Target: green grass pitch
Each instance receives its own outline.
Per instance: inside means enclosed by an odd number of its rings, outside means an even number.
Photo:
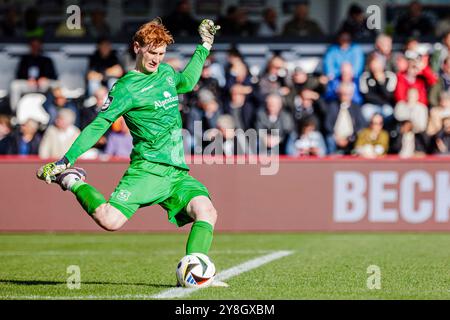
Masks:
[[[450,299],[450,277],[449,260],[450,234],[438,233],[390,233],[376,234],[352,233],[328,234],[310,233],[304,234],[286,233],[250,234],[220,233],[215,235],[210,255],[219,272],[271,252],[281,250],[293,250],[292,254],[226,280],[231,287],[225,288],[208,288],[196,291],[181,299]],[[148,298],[175,286],[175,266],[184,253],[186,234],[155,234],[97,233],[93,234],[0,234],[0,299],[36,298],[41,299],[60,298],[119,299]],[[81,273],[81,288],[70,290],[67,286],[67,268],[70,264],[79,266]],[[370,265],[379,266],[381,273],[381,289],[367,289],[367,279],[372,275],[366,272]]]

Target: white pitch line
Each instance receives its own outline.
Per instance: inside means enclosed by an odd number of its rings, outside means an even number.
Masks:
[[[98,299],[102,300],[111,299],[161,299],[180,298],[188,295],[202,288],[173,288],[161,292],[155,295],[146,295],[140,294],[134,295],[130,294],[124,295],[96,296],[97,295],[75,296],[55,296],[33,295],[22,295],[24,296],[6,295],[0,296],[0,300],[8,299],[45,300],[94,300]],[[270,262],[292,254],[294,251],[278,251],[253,259],[225,270],[216,275],[216,280],[223,281],[248,271],[259,267]]]
[[[269,254],[253,259],[241,264],[223,271],[216,275],[216,280],[223,281],[248,271],[259,267],[270,262],[281,258],[289,255],[293,253],[293,251],[276,251],[276,252]],[[158,294],[152,296],[152,298],[159,299],[163,299],[180,298],[188,295],[202,288],[173,288],[161,292]]]

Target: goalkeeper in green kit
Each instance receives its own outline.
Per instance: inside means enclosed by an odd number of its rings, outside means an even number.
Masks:
[[[174,42],[173,38],[158,18],[141,26],[133,38],[135,52],[137,56],[135,70],[130,71],[117,81],[112,88],[104,105],[98,115],[82,132],[62,159],[42,166],[37,173],[39,179],[59,184],[63,190],[70,190],[87,213],[103,228],[110,231],[118,230],[131,218],[138,208],[155,204],[161,205],[167,212],[169,221],[180,227],[188,223],[193,222],[186,246],[186,254],[195,253],[208,254],[213,238],[213,230],[217,216],[206,187],[187,173],[189,169],[185,162],[181,131],[182,125],[181,117],[178,107],[178,94],[190,92],[199,80],[204,63],[212,46],[215,33],[220,27],[215,25],[211,20],[203,20],[199,27],[202,44],[197,45],[195,52],[183,71],[178,73],[170,66],[162,62],[168,45]],[[130,165],[108,201],[102,194],[85,181],[86,174],[84,170],[73,166],[77,158],[93,146],[119,116],[123,116],[133,138],[133,148]]]

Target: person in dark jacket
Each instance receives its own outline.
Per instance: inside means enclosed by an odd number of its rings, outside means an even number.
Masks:
[[[123,70],[115,50],[113,50],[111,42],[106,38],[100,38],[97,43],[97,49],[89,58],[89,69],[87,75],[88,91],[88,95],[92,96],[99,87],[103,85],[111,89],[113,84],[123,75]]]
[[[352,102],[353,91],[354,89],[352,85],[347,83],[342,83],[338,90],[339,100],[331,102],[328,106],[326,111],[324,129],[325,129],[327,146],[329,154],[336,153],[345,154],[349,154],[353,148],[353,145],[356,139],[358,131],[365,127],[366,123],[361,113],[360,106]]]
[[[16,74],[16,79],[11,84],[10,102],[13,112],[16,108],[19,100],[23,94],[31,92],[46,92],[53,81],[57,79],[57,76],[53,62],[50,58],[43,55],[42,50],[42,41],[38,38],[34,38],[29,41],[30,53],[22,56],[19,62]]]
[[[13,132],[11,144],[7,154],[20,155],[37,155],[39,151],[39,147],[42,137],[38,130],[39,130],[39,123],[31,119],[29,119]]]
[[[363,72],[359,80],[360,84],[359,87],[364,99],[364,103],[361,110],[365,120],[369,122],[373,115],[379,112],[383,117],[385,125],[389,126],[393,119],[394,92],[397,84],[397,76],[391,71],[385,71],[383,68],[382,62],[377,55],[371,55],[368,59],[368,71]]]

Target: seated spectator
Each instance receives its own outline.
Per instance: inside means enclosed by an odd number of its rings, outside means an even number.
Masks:
[[[380,34],[376,37],[375,44],[375,50],[369,56],[376,56],[380,61],[382,65],[382,69],[386,71],[397,72],[397,65],[396,61],[397,55],[392,52],[392,36],[385,34]]]
[[[340,28],[340,30],[344,31],[349,32],[352,38],[356,40],[359,40],[376,36],[376,33],[374,29],[369,29],[367,25],[367,20],[365,17],[363,8],[359,4],[353,3],[349,8],[346,19],[345,20]]]
[[[327,149],[329,154],[337,153],[342,154],[349,154],[353,148],[357,132],[365,127],[365,121],[362,115],[360,106],[353,103],[352,99],[354,92],[354,85],[347,83],[342,83],[338,90],[338,101],[334,101],[329,104],[326,111],[324,129],[326,136]]]
[[[199,21],[198,21],[193,17],[191,8],[190,1],[186,0],[181,0],[177,2],[177,3],[174,11],[167,16],[162,19],[165,25],[172,35],[177,36],[193,36],[197,35],[197,29],[199,25]]]
[[[228,7],[226,17],[219,17],[217,24],[221,26],[221,34],[225,36],[233,36],[246,37],[255,35],[257,31],[257,25],[248,18],[248,14],[246,9],[242,7],[234,6],[235,5]]]
[[[234,155],[245,155],[254,154],[257,146],[252,143],[251,139],[246,140],[244,133],[236,130],[233,118],[229,115],[224,114],[219,116],[217,120],[217,128],[213,129],[209,129],[206,133],[207,140],[207,145],[204,150],[206,154],[231,156]]]
[[[428,121],[428,108],[424,104],[419,101],[419,95],[417,89],[412,88],[408,90],[408,96],[406,101],[401,101],[396,104],[394,111],[394,115],[396,120],[401,122],[407,120],[411,121],[413,128],[414,133],[424,132],[426,130]]]
[[[46,111],[50,116],[49,123],[47,124],[51,125],[55,123],[56,118],[58,114],[60,109],[70,109],[75,115],[75,124],[79,124],[78,117],[79,119],[78,113],[78,109],[76,105],[73,101],[69,101],[65,95],[64,95],[63,91],[60,87],[56,87],[47,95],[47,99],[43,105],[43,106]]]
[[[427,135],[433,136],[439,132],[442,128],[442,120],[445,118],[450,117],[450,92],[442,92],[440,96],[440,103],[436,106],[431,108],[429,116],[429,120],[427,128]]]
[[[233,58],[226,76],[225,95],[224,112],[233,116],[236,128],[246,130],[249,128],[253,127],[256,106],[259,105],[259,96],[255,93],[255,89],[251,82],[247,66],[245,65],[243,61],[237,58]]]
[[[324,156],[326,153],[326,145],[321,133],[317,129],[316,121],[313,117],[309,117],[298,126],[298,133],[294,132],[290,134],[287,143],[286,150],[286,154],[288,155],[297,157],[302,156]]]
[[[20,155],[37,155],[39,151],[39,147],[42,137],[39,131],[39,123],[34,120],[28,119],[22,124],[13,132],[12,137],[11,143],[7,154]]]
[[[87,27],[88,35],[94,39],[109,37],[111,36],[111,29],[106,19],[106,13],[103,8],[99,7],[94,9],[96,10],[91,11],[89,23],[87,23]]]
[[[212,68],[211,69],[212,63],[210,59],[206,59],[202,70],[201,75],[199,80],[195,86],[193,91],[189,94],[188,103],[190,105],[196,105],[198,98],[198,93],[203,89],[210,91],[213,95],[215,97],[220,101],[222,97],[222,91],[220,87],[219,82],[216,78],[213,77]]]
[[[430,63],[434,72],[438,74],[445,61],[449,56],[450,50],[450,29],[443,35],[442,39],[442,43],[437,43],[439,44],[435,45],[435,50],[432,55]]]
[[[395,33],[400,36],[408,37],[409,36],[413,36],[417,37],[420,36],[431,35],[434,29],[431,20],[427,16],[423,14],[422,10],[422,6],[419,1],[413,1],[409,3],[408,12],[401,16],[398,20],[395,27]]]
[[[68,109],[59,109],[54,124],[49,126],[45,132],[39,147],[39,158],[47,158],[58,159],[62,158],[79,135],[81,131],[74,125],[76,116],[72,110]]]
[[[354,150],[356,154],[365,158],[374,158],[385,155],[388,151],[389,145],[389,135],[387,131],[383,130],[383,116],[380,114],[374,114],[370,121],[369,127],[362,130],[358,132]]]
[[[83,129],[90,123],[91,123],[100,111],[104,104],[107,98],[108,94],[108,90],[105,86],[101,86],[94,92],[94,96],[89,98],[84,101],[83,106],[80,110],[80,128]]]
[[[448,56],[444,61],[442,65],[441,71],[439,75],[437,83],[431,88],[429,96],[429,99],[431,107],[435,107],[439,104],[439,100],[441,93],[445,92],[449,94],[450,94],[450,56]]]
[[[123,75],[123,71],[116,53],[112,48],[111,42],[104,38],[97,41],[97,49],[89,59],[89,65],[87,77],[88,83],[88,95],[92,95],[101,85],[105,85],[109,90],[115,82]]]
[[[413,125],[411,121],[405,120],[400,123],[400,127],[399,134],[391,141],[390,145],[390,149],[389,153],[398,155],[402,158],[408,158],[416,156],[424,156],[426,153],[426,143],[422,134],[415,134],[413,131]]]
[[[298,4],[295,8],[294,14],[291,20],[288,21],[284,26],[282,34],[285,36],[310,37],[322,36],[323,32],[317,22],[309,18],[309,1],[304,1]]]
[[[392,122],[393,114],[393,102],[394,93],[397,83],[397,76],[391,71],[384,71],[382,63],[378,55],[371,55],[368,59],[368,71],[363,72],[360,78],[359,85],[360,92],[362,93],[364,99],[364,103],[361,110],[363,115],[368,123],[375,113],[380,113],[386,123]]]
[[[450,154],[450,117],[447,117],[442,120],[442,128],[437,134],[435,138],[435,143],[436,149],[435,154],[448,155]]]
[[[105,150],[105,154],[112,156],[118,157],[129,158],[133,148],[132,137],[129,130],[123,117],[119,117],[112,125],[110,134],[108,136]]]
[[[294,126],[292,116],[283,109],[283,101],[281,96],[276,93],[270,93],[265,100],[265,108],[260,108],[257,113],[256,124],[256,129],[260,137],[262,146],[264,150],[268,150],[271,154],[274,149],[281,154],[285,154],[285,145],[287,137],[293,129]],[[278,130],[278,134],[275,130]]]
[[[262,21],[259,26],[257,33],[258,36],[265,37],[271,37],[276,36],[279,34],[277,22],[277,14],[276,10],[272,7],[268,7],[263,10],[263,17]]]
[[[320,131],[323,129],[321,125],[323,121],[324,115],[323,116],[324,109],[318,93],[309,89],[305,88],[298,92],[298,94],[294,96],[290,96],[288,102],[287,106],[291,111],[293,115],[294,119],[298,126],[302,127],[304,122],[304,121],[308,121],[312,118],[315,122],[316,128]]]
[[[362,95],[359,90],[359,83],[358,78],[354,76],[354,73],[352,69],[352,65],[348,62],[344,62],[341,66],[340,76],[337,77],[328,82],[327,87],[325,94],[325,100],[329,102],[338,99],[338,94],[337,92],[339,87],[344,83],[353,86],[353,93],[352,102],[356,104],[361,105],[363,101]]]
[[[283,96],[289,94],[290,89],[288,88],[286,79],[287,73],[285,62],[283,58],[278,55],[274,55],[268,62],[266,69],[264,73],[260,78],[259,83],[259,87],[260,93],[264,96],[270,93],[274,93],[275,92]]]
[[[16,79],[11,84],[10,103],[12,111],[16,110],[17,104],[23,94],[33,92],[46,92],[53,83],[57,78],[55,68],[52,60],[42,54],[42,41],[37,38],[32,38],[29,43],[30,53],[22,56],[19,62],[16,75]]]
[[[224,66],[216,59],[214,52],[210,52],[210,54],[207,59],[209,65],[208,67],[210,70],[211,77],[217,80],[220,87],[220,89],[224,87],[226,82]]]
[[[206,89],[201,89],[198,93],[198,98],[196,102],[198,104],[193,105],[188,115],[187,128],[191,135],[194,135],[194,139],[192,147],[194,148],[198,146],[204,147],[203,142],[203,133],[208,130],[216,127],[217,120],[223,112],[220,107],[219,103],[216,97],[210,90]],[[202,130],[198,130],[196,126],[201,126],[200,129]]]
[[[0,114],[0,155],[4,155],[8,153],[9,148],[12,142],[12,127],[10,117],[3,115]]]
[[[299,92],[304,89],[309,89],[318,93],[321,94],[325,93],[327,82],[328,84],[328,78],[324,75],[319,75],[309,74],[300,67],[296,67],[291,75],[290,79],[288,84],[290,91],[289,95],[295,95]]]
[[[408,63],[407,69],[404,71],[398,72],[397,77],[397,86],[394,93],[395,99],[397,102],[406,101],[407,99],[409,89],[417,89],[419,97],[418,99],[423,105],[428,106],[428,102],[427,93],[429,88],[437,82],[437,77],[428,65],[426,65],[421,55],[414,51],[408,51],[404,54],[407,59]]]
[[[361,48],[358,44],[352,43],[351,35],[348,32],[342,31],[338,34],[337,44],[331,45],[326,51],[323,62],[324,72],[327,77],[331,80],[340,76],[341,67],[344,62],[348,62],[352,65],[352,69],[356,78],[358,78],[363,71],[364,67],[364,54]]]

